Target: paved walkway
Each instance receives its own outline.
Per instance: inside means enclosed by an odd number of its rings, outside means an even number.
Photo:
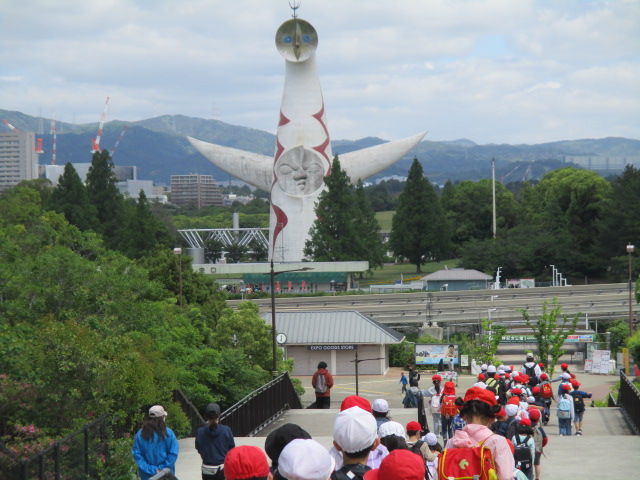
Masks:
[[[558,433],[557,422],[553,413],[546,431],[550,438],[542,462],[541,480],[566,480],[570,478],[609,480],[640,478],[640,436],[633,436],[618,408],[588,408],[585,417],[582,436],[560,437]],[[264,449],[264,439],[269,432],[285,423],[296,423],[303,427],[320,443],[329,448],[332,443],[333,419],[343,398],[356,392],[355,378],[351,376],[334,377],[335,385],[332,391],[332,410],[291,410],[256,437],[236,438],[236,445],[254,445]],[[399,379],[400,369],[392,369],[384,376],[359,376],[359,394],[372,401],[376,398],[385,398],[390,403],[390,417],[404,425],[411,420],[417,420],[416,409],[402,409]],[[180,454],[177,465],[177,475],[180,480],[200,480],[200,457],[194,449],[193,438],[180,439]],[[583,389],[594,394],[594,400],[604,400],[619,377],[609,376],[578,374]],[[311,403],[315,397],[310,385],[310,377],[299,377],[306,389],[302,403]],[[468,376],[460,378],[457,393],[462,394],[475,380]],[[430,379],[424,377],[420,384],[424,388],[431,384]]]

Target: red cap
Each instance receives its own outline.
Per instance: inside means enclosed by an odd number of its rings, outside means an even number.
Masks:
[[[497,372],[494,376],[494,377],[495,380],[499,380],[500,378],[500,376]]]
[[[525,374],[520,374],[519,379],[523,384],[527,384],[529,381],[529,376]]]
[[[477,379],[481,381],[485,379],[485,375],[483,373],[479,373],[481,374],[478,374]]]
[[[411,421],[406,424],[406,431],[421,431],[422,429],[421,425],[416,421]]]
[[[465,402],[472,400],[479,400],[489,404],[493,406],[497,404],[495,394],[488,390],[478,387],[472,387],[466,391],[464,399]]]
[[[507,403],[510,404],[515,405],[519,405],[520,402],[518,397],[516,396],[514,396],[509,399]]]
[[[521,417],[519,424],[522,425],[531,426],[531,421],[529,418],[523,417],[522,419]]]
[[[567,363],[562,363],[561,366],[561,368],[566,370],[569,367]]]
[[[549,377],[548,376],[546,373],[542,373],[540,376],[540,380],[548,380]]]
[[[227,455],[224,462],[224,478],[228,480],[239,480],[257,477],[268,477],[270,470],[265,453],[259,448],[255,446],[243,445],[245,446],[238,446],[230,450]]]
[[[541,415],[539,410],[534,408],[531,408],[528,413],[529,413],[529,419],[533,421],[537,421],[540,420]]]
[[[340,411],[343,411],[347,409],[355,406],[359,407],[368,412],[372,413],[372,408],[370,402],[366,399],[362,397],[356,395],[352,395],[346,397],[342,402],[341,406]]]
[[[539,364],[538,362],[538,366],[541,368],[544,368],[545,366],[545,364],[541,362]]]
[[[540,387],[536,386],[531,389],[532,396],[533,394],[534,396],[540,393]]]
[[[496,415],[496,417],[502,417],[506,416],[506,412],[504,408],[504,407],[500,409],[500,410]]]
[[[522,390],[519,388],[515,388],[511,390],[511,393],[516,396],[518,396],[522,395]]]
[[[508,379],[509,379],[511,375],[509,374],[511,373],[507,372],[505,374],[505,378]]]
[[[451,381],[447,381],[444,385],[443,392],[446,395],[455,395],[455,383]]]
[[[568,391],[570,391],[572,387],[569,383],[565,383],[563,384],[562,385],[562,389]]]
[[[365,473],[364,480],[383,480],[395,478],[406,480],[424,480],[425,476],[425,463],[421,456],[416,454],[409,450],[401,449],[395,449],[386,456],[381,463],[379,468],[371,470]]]
[[[438,374],[436,374],[432,376],[432,381],[434,382],[443,380],[442,379],[442,377]]]
[[[576,389],[581,385],[576,379],[572,379],[568,382]]]

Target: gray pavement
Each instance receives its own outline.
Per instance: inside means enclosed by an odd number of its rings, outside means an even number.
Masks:
[[[634,436],[618,408],[588,408],[585,414],[583,436],[559,437],[557,422],[552,411],[551,421],[545,430],[550,438],[542,462],[541,480],[572,478],[610,480],[640,478],[640,436]],[[332,390],[332,410],[291,410],[257,436],[236,438],[236,445],[254,445],[264,449],[264,439],[269,432],[285,423],[296,423],[308,431],[316,440],[327,448],[331,447],[333,419],[343,398],[356,392],[355,378],[351,376],[334,377],[335,384]],[[401,402],[403,397],[400,393],[400,369],[390,369],[386,376],[360,376],[358,380],[359,394],[372,401],[376,398],[384,398],[390,403],[390,417],[403,424],[417,419],[416,409],[404,409]],[[193,438],[180,439],[180,453],[176,468],[179,480],[191,480],[200,479],[200,458],[194,448]],[[594,393],[594,400],[605,399],[611,386],[617,382],[618,376],[578,374],[583,390]],[[309,376],[299,377],[306,389],[302,403],[311,403],[314,399]],[[461,394],[476,381],[469,376],[459,378],[457,393]],[[422,389],[431,385],[430,375],[424,375],[421,382]]]

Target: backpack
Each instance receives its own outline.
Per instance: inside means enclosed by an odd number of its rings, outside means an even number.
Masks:
[[[422,453],[420,450],[421,446],[425,443],[424,442],[423,440],[418,440],[418,441],[413,444],[413,445],[409,447],[409,450],[418,455],[422,457]]]
[[[320,393],[322,394],[326,392],[327,388],[326,380],[324,374],[318,374],[316,378],[315,387],[315,391],[316,393]]]
[[[536,453],[542,453],[543,449],[543,438],[542,434],[536,425],[534,428],[533,426],[534,435],[535,449]]]
[[[441,409],[441,414],[447,417],[454,417],[458,412],[458,408],[455,403],[456,397],[453,395],[447,395],[443,397]]]
[[[569,394],[573,397],[574,403],[574,409],[575,413],[581,413],[585,411],[585,404],[582,395],[576,392],[571,392],[571,394]]]
[[[571,405],[570,400],[563,395],[560,399],[558,403],[558,408],[557,415],[559,419],[571,419]]]
[[[537,385],[539,381],[536,375],[535,370],[535,363],[534,365],[529,367],[525,364],[526,365],[523,365],[525,369],[525,374],[528,375],[529,379],[528,385],[532,387]]]
[[[527,435],[523,442],[520,440],[520,436],[519,434],[514,437],[516,441],[514,452],[514,458],[517,468],[524,469],[530,469],[533,461],[530,448],[528,444],[527,444],[531,437],[530,435]]]
[[[461,430],[466,426],[466,421],[461,418],[459,414],[454,415],[453,424],[453,429],[454,431]]]
[[[359,464],[353,465],[344,465],[339,469],[333,472],[330,478],[333,480],[364,480],[364,476],[367,471],[371,470],[371,467],[365,465]]]
[[[551,384],[546,381],[541,384],[540,389],[541,387],[541,397],[545,399],[548,399],[553,397],[553,390]]]
[[[431,397],[430,406],[433,413],[437,413],[441,405],[441,394],[436,394]]]
[[[480,480],[497,480],[496,464],[491,450],[483,445],[486,440],[476,447],[446,448],[438,457],[438,479],[457,480],[477,478]]]

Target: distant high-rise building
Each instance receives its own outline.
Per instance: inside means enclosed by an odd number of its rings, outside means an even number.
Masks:
[[[219,187],[211,175],[189,174],[191,175],[171,175],[171,200],[175,205],[183,207],[194,207],[200,209],[209,206],[223,206],[223,197]]]
[[[38,178],[38,157],[35,151],[35,132],[2,132],[0,135],[0,192],[15,185],[24,180],[30,180]]]

